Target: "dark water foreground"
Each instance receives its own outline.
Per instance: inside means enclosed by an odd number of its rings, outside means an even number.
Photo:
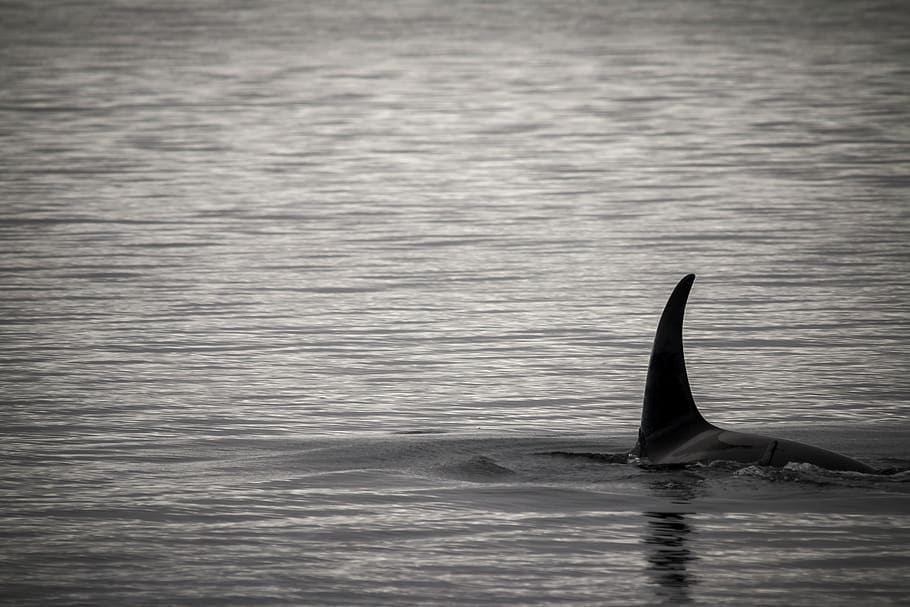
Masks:
[[[2,584],[7,604],[44,604],[429,605],[609,605],[696,604],[805,605],[902,604],[910,571],[910,530],[906,524],[910,498],[910,459],[894,456],[906,445],[907,435],[878,429],[862,438],[878,437],[856,454],[892,472],[882,476],[829,472],[801,464],[778,469],[722,464],[663,470],[622,463],[623,438],[412,434],[282,440],[227,439],[162,445],[153,439],[118,445],[95,441],[62,459],[49,452],[5,458]],[[812,437],[832,447],[839,434],[815,432]],[[861,437],[842,442],[857,449]]]

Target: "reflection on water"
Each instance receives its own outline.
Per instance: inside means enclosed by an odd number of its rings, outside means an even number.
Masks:
[[[688,564],[697,558],[688,547],[688,536],[694,531],[687,522],[684,514],[663,512],[645,512],[646,524],[643,542],[647,548],[648,573],[657,585],[657,595],[667,604],[679,604],[692,602],[688,591],[697,581],[688,568]]]
[[[662,603],[674,605],[692,602],[688,591],[696,581],[688,569],[688,563],[696,558],[687,546],[688,535],[693,532],[683,513],[660,511],[643,512],[646,522],[642,542],[646,547],[647,573],[657,586],[656,592]],[[649,490],[656,498],[668,500],[670,504],[679,505],[689,504],[700,496],[706,495],[708,490],[705,478],[688,469],[656,467],[649,473],[653,476],[647,483]]]
[[[652,470],[653,477],[648,482],[649,489],[655,497],[668,499],[673,504],[688,504],[701,495],[707,492],[705,478],[693,470],[681,467],[659,466],[654,466]]]
[[[692,380],[716,422],[822,418],[852,421],[904,420],[910,384],[902,362],[908,353],[907,138],[906,15],[860,2],[814,9],[801,3],[629,2],[445,2],[321,3],[267,0],[243,10],[228,1],[139,3],[86,0],[54,12],[34,3],[2,3],[0,19],[0,165],[4,168],[0,211],[2,358],[17,361],[0,379],[2,391],[30,424],[31,402],[45,402],[64,428],[96,406],[94,431],[142,434],[145,412],[172,423],[163,432],[198,434],[198,419],[219,418],[218,431],[273,433],[481,426],[587,430],[593,423],[634,430],[649,342],[666,291],[686,271],[701,274],[690,311]]]

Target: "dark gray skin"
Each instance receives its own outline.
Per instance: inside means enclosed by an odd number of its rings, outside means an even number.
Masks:
[[[712,425],[702,417],[692,396],[685,365],[682,336],[683,320],[687,299],[696,275],[690,273],[680,281],[669,298],[661,317],[654,342],[647,376],[638,442],[631,454],[656,464],[669,465],[722,460],[769,466],[781,467],[790,462],[804,462],[832,470],[874,473],[874,469],[849,457],[827,450],[793,441],[725,430]]]

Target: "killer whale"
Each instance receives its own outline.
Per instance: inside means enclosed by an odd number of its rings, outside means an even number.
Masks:
[[[659,465],[674,465],[723,460],[768,466],[781,467],[790,462],[811,464],[830,470],[875,473],[874,469],[865,464],[838,453],[789,440],[725,430],[715,426],[704,419],[696,406],[688,380],[683,349],[682,329],[685,306],[696,275],[690,274],[681,279],[669,297],[660,319],[652,348],[645,387],[638,441],[630,456]]]

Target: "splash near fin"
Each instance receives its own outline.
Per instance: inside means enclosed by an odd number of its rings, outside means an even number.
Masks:
[[[704,430],[713,428],[700,414],[693,398],[687,375],[683,348],[682,329],[685,308],[695,275],[690,273],[678,283],[669,298],[661,316],[652,348],[646,383],[637,451],[642,456],[656,455],[660,449],[661,437],[673,435],[678,443],[680,436],[693,435]]]

